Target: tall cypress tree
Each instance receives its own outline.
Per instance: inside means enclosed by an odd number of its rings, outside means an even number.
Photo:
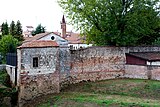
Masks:
[[[1,31],[2,31],[2,35],[8,35],[9,33],[8,23],[6,22],[4,23],[3,21]]]
[[[10,25],[10,35],[15,36],[16,34],[16,29],[15,22],[13,20]]]
[[[23,39],[23,37],[22,32],[23,34],[22,26],[19,20],[18,20],[15,27],[15,37],[17,40],[22,41]]]

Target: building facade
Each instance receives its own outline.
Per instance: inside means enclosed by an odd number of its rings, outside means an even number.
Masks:
[[[23,44],[17,49],[18,61],[18,84],[17,84],[19,88],[19,105],[22,106],[27,100],[31,100],[38,96],[45,95],[52,93],[58,93],[59,91],[59,65],[57,65],[59,60],[59,45],[54,41],[46,41],[38,40],[40,41],[36,41],[28,42]]]

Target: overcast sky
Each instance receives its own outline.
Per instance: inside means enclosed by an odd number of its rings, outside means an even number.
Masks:
[[[22,24],[23,28],[25,28],[25,26],[31,26],[35,27],[40,23],[43,25],[41,26],[46,26],[47,31],[60,31],[60,22],[62,18],[63,14],[62,10],[59,6],[57,2],[57,0],[0,0],[0,20],[0,24],[6,21],[10,24],[10,23],[13,19],[15,21],[20,20],[20,21]],[[67,31],[72,30],[72,28],[71,26],[67,26]]]

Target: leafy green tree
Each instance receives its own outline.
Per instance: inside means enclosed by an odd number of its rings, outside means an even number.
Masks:
[[[16,47],[17,47],[19,43],[17,39],[16,39],[11,35],[6,35],[1,37],[3,38],[0,40],[0,51],[3,56],[7,55],[5,54],[8,53],[12,53],[16,52]]]
[[[23,33],[22,26],[19,20],[18,20],[15,27],[15,38],[20,41],[23,41],[24,39],[22,33]]]
[[[33,36],[40,33],[45,33],[45,27],[43,27],[40,23],[36,28],[36,30],[32,32],[32,34]]]
[[[10,25],[10,35],[15,36],[16,34],[16,26],[14,21],[12,21]]]
[[[3,22],[1,26],[2,26],[1,31],[2,31],[2,35],[8,35],[9,34],[9,30],[8,23],[6,21],[5,23]]]
[[[96,44],[97,45],[107,45],[122,46],[149,45],[153,43],[156,39],[160,37],[160,33],[156,30],[160,28],[159,22],[160,24],[160,9],[159,11],[160,6],[158,4],[159,0],[57,0],[60,5],[65,11],[68,17],[71,19],[71,23],[76,26],[78,30],[80,30],[82,34],[87,36],[87,42],[92,42]]]

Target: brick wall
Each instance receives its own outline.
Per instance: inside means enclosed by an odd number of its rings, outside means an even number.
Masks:
[[[61,87],[66,84],[76,83],[82,81],[92,81],[110,79],[123,77],[125,69],[124,64],[125,66],[125,53],[126,51],[124,47],[90,47],[90,48],[73,51],[71,55],[71,61],[70,59],[71,64],[71,68],[68,74],[61,74],[60,80],[61,84]]]
[[[70,59],[66,60],[63,61],[66,62],[70,62],[70,70],[64,69],[65,73],[61,73],[60,78],[60,83],[61,87],[65,86],[65,85],[79,82],[85,80],[85,81],[90,80],[92,81],[109,79],[118,78],[124,78],[122,77],[131,78],[135,78],[146,79],[148,78],[150,74],[145,70],[148,70],[149,69],[145,66],[130,65],[126,65],[126,58],[125,53],[134,52],[156,52],[160,51],[160,47],[90,47],[90,48],[75,50],[77,51],[71,51],[71,54],[65,54],[67,57],[67,55],[71,57]],[[155,71],[153,72],[157,72],[159,71]]]

